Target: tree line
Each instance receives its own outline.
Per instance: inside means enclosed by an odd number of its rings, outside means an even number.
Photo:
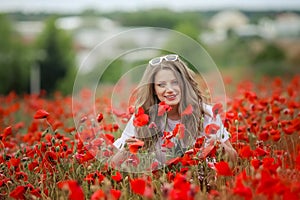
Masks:
[[[26,93],[30,92],[30,79],[31,73],[34,67],[38,67],[40,72],[40,89],[51,93],[57,89],[61,89],[64,91],[70,91],[72,86],[69,80],[73,78],[72,75],[76,69],[75,62],[75,54],[73,46],[73,41],[71,35],[64,31],[57,28],[55,22],[57,17],[51,17],[45,20],[45,25],[43,30],[32,43],[26,43],[26,41],[22,41],[22,37],[15,29],[13,25],[13,20],[4,14],[0,14],[0,19],[0,94],[6,94],[12,91],[19,93]]]
[[[12,91],[19,93],[30,92],[30,78],[32,69],[39,67],[40,71],[41,89],[44,89],[49,94],[57,90],[67,93],[72,92],[73,82],[77,68],[75,60],[76,55],[72,33],[66,31],[58,28],[55,23],[58,17],[69,16],[68,14],[54,16],[51,14],[40,13],[36,14],[10,13],[10,14],[0,14],[0,94],[6,94]],[[202,12],[198,11],[182,12],[176,12],[165,9],[156,9],[143,11],[129,12],[117,12],[101,13],[92,9],[76,14],[76,16],[87,17],[107,17],[117,22],[122,26],[133,27],[144,26],[168,28],[182,33],[190,37],[201,44],[208,52],[219,68],[239,67],[244,66],[253,70],[258,74],[271,75],[292,75],[299,72],[298,61],[289,62],[287,54],[275,41],[266,41],[260,38],[240,38],[229,30],[228,37],[225,41],[212,45],[202,44],[199,35],[204,31],[208,30],[207,21],[218,11],[212,11]],[[32,43],[25,43],[13,27],[13,22],[21,19],[26,20],[37,20],[45,22],[44,29]],[[121,61],[110,64],[112,65],[106,73],[108,74],[102,81],[110,83],[117,81],[122,74],[122,70],[120,66],[125,64]],[[244,12],[250,19],[250,21],[255,22],[262,16],[266,15],[273,18],[277,12],[249,12]],[[177,48],[181,48],[193,54],[193,50],[188,49],[185,44],[180,44],[176,43]],[[85,77],[93,76],[97,73],[92,72]],[[252,47],[259,46],[259,51]],[[167,45],[175,45],[174,41]]]

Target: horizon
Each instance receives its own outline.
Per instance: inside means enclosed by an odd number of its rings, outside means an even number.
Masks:
[[[180,0],[167,1],[165,0],[133,0],[129,1],[125,4],[120,0],[101,1],[97,0],[65,0],[61,1],[57,0],[48,1],[38,0],[29,0],[25,1],[21,0],[9,0],[11,1],[0,0],[1,5],[0,8],[0,12],[26,12],[30,13],[39,12],[47,12],[70,13],[74,12],[75,13],[90,9],[107,12],[118,11],[132,11],[145,10],[157,8],[167,8],[175,11],[212,10],[230,9],[256,11],[277,11],[300,10],[300,1],[294,0],[289,0],[285,1],[279,0],[254,0],[250,1],[234,0],[210,0],[209,2],[189,0],[184,1]]]

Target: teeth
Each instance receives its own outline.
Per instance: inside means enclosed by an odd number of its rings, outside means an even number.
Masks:
[[[166,98],[173,98],[177,95],[169,95],[171,96],[166,96]]]

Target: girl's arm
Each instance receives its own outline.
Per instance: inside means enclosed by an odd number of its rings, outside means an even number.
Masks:
[[[116,148],[116,150],[114,154],[110,159],[111,166],[114,167],[118,167],[123,163],[125,159],[129,157],[130,153],[126,148],[125,150],[126,145],[128,145],[133,142],[135,142],[135,138],[134,140],[135,134],[135,129],[133,123],[133,115],[128,122],[125,128],[122,133],[121,137],[116,140],[113,144]]]
[[[236,161],[238,156],[237,152],[236,151],[233,147],[229,139],[230,138],[230,134],[226,129],[219,114],[216,115],[218,116],[213,117],[212,107],[208,105],[203,106],[206,110],[211,116],[206,116],[204,120],[204,127],[210,124],[215,124],[219,126],[220,127],[216,134],[216,135],[211,137],[206,135],[206,139],[207,137],[209,141],[210,139],[214,140],[217,140],[221,142],[221,148],[222,146],[228,159],[232,161]]]
[[[226,142],[221,143],[221,147],[223,147],[225,151],[225,154],[228,156],[229,160],[234,162],[238,160],[237,159],[238,155],[236,151],[233,147],[229,140],[224,141]]]

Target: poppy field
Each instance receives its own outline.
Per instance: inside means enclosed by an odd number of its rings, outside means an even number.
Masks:
[[[111,143],[120,136],[122,131],[116,119],[125,124],[133,113],[133,108],[125,106],[120,110],[112,109],[110,97],[104,93],[95,97],[95,105],[91,105],[93,94],[88,90],[82,90],[79,99],[74,100],[71,96],[66,96],[56,93],[50,98],[42,94],[38,95],[18,95],[12,92],[5,96],[0,96],[0,199],[90,199],[94,200],[101,199],[115,200],[120,199],[160,199],[175,200],[184,199],[188,200],[197,199],[300,199],[300,76],[296,75],[287,81],[280,78],[267,78],[258,83],[243,81],[235,85],[233,90],[227,94],[227,108],[215,107],[216,112],[223,116],[225,126],[231,135],[230,141],[238,154],[237,161],[227,160],[218,142],[208,148],[203,148],[203,138],[199,138],[192,149],[187,150],[183,156],[173,158],[167,161],[168,166],[158,169],[151,165],[152,170],[142,173],[130,173],[115,169],[108,159],[116,152]],[[131,158],[125,161],[129,165],[136,166],[140,164],[140,160],[135,156],[143,144],[138,142],[130,148]]]

